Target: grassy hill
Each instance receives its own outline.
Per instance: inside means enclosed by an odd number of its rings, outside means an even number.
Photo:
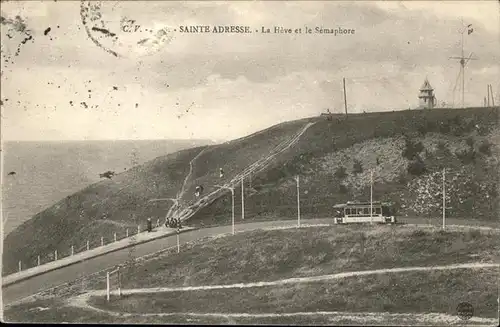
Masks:
[[[370,169],[374,170],[374,200],[391,200],[398,209],[400,215],[431,217],[440,217],[442,208],[442,167],[447,169],[446,187],[447,191],[447,216],[474,219],[493,220],[498,218],[498,185],[500,130],[498,124],[498,109],[474,108],[470,109],[443,109],[431,111],[407,111],[353,115],[346,119],[320,120],[305,132],[296,145],[280,156],[264,171],[245,182],[246,191],[245,195],[246,219],[257,217],[261,219],[296,216],[296,184],[292,177],[298,173],[301,177],[301,214],[306,217],[324,217],[330,215],[330,209],[333,204],[351,200],[369,200],[370,184]],[[231,201],[228,193],[194,216],[190,223],[217,224],[229,222]],[[236,188],[236,218],[240,217],[241,192]]]
[[[439,217],[441,208],[441,168],[447,168],[447,216],[471,219],[498,220],[498,185],[500,130],[498,124],[498,108],[467,108],[388,112],[351,115],[347,119],[340,115],[335,115],[329,120],[324,117],[317,117],[280,124],[244,138],[218,145],[189,149],[154,160],[118,175],[111,180],[94,184],[64,199],[40,213],[7,236],[4,243],[3,274],[15,271],[19,260],[26,266],[34,266],[38,254],[43,257],[42,261],[50,260],[49,254],[56,249],[62,253],[74,245],[76,249],[83,249],[87,238],[96,245],[102,236],[109,239],[115,231],[122,238],[127,227],[134,228],[149,216],[164,217],[171,205],[170,201],[147,204],[148,199],[180,196],[180,210],[195,202],[194,190],[197,185],[204,185],[204,195],[216,190],[215,184],[236,186],[236,219],[240,220],[240,185],[230,183],[232,178],[254,162],[271,154],[276,155],[245,179],[246,220],[258,219],[293,218],[296,214],[296,187],[293,175],[301,175],[301,208],[304,217],[329,217],[331,205],[349,200],[369,200],[369,170],[374,169],[374,200],[393,200],[401,215]],[[207,200],[187,223],[191,225],[208,224],[228,224],[231,214],[230,193],[219,192]],[[219,178],[219,168],[224,168],[224,178]],[[288,149],[282,145],[294,139]],[[314,124],[305,129],[307,123]]]
[[[174,248],[136,262],[133,269],[122,269],[122,289],[219,285],[240,283],[271,282],[289,278],[322,276],[330,274],[392,268],[441,266],[464,263],[497,263],[500,250],[497,230],[446,230],[406,226],[318,226],[313,227],[249,231],[226,237],[207,238],[184,244],[180,255]],[[443,313],[455,316],[457,303],[465,301],[474,305],[476,317],[496,318],[496,288],[497,268],[484,268],[380,273],[310,281],[306,283],[263,285],[259,287],[218,289],[148,294],[125,295],[107,302],[103,296],[91,297],[90,302],[97,307],[130,314],[191,312],[204,313],[282,313],[326,311],[380,313]],[[36,318],[41,321],[75,321],[82,322],[111,321],[116,316],[101,316],[97,311],[85,310],[77,311],[67,305],[67,298],[85,292],[80,281],[76,280],[69,285],[45,292],[31,303],[15,306],[6,311],[6,318],[12,321],[30,321]],[[106,288],[105,271],[85,278],[87,290],[102,290]],[[146,317],[126,317],[131,321],[137,322]],[[47,307],[47,310],[32,313],[36,307]],[[297,323],[297,317],[291,318],[290,323]],[[157,317],[152,321],[157,322],[166,317]],[[200,323],[210,321],[205,316]],[[186,319],[181,316],[167,319]],[[251,323],[259,320],[249,317]],[[396,324],[402,325],[400,317]]]

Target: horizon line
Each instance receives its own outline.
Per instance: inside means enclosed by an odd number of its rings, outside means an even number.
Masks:
[[[173,138],[172,139],[166,138],[153,138],[149,139],[5,139],[1,142],[85,142],[118,141],[212,141],[210,142],[218,141],[222,141],[221,140],[205,138],[188,139],[178,138],[179,139]]]

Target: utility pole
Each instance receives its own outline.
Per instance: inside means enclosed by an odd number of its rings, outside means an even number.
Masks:
[[[497,279],[497,312],[498,321],[500,324],[500,268],[499,271],[497,275],[498,276]]]
[[[110,274],[108,271],[106,274],[106,296],[108,303],[110,300]]]
[[[345,108],[346,118],[348,114],[347,113],[347,106],[346,91],[345,82],[345,78],[343,78],[343,84],[344,100]]]
[[[492,86],[493,85],[489,84],[490,90],[490,92],[489,92],[491,96],[492,104],[493,108],[495,106],[494,102],[494,98]]]
[[[242,220],[244,220],[245,215],[244,196],[244,179],[242,176],[241,181],[241,198],[242,216]]]
[[[373,224],[373,170],[371,170],[370,173],[370,223]]]
[[[443,203],[442,208],[442,212],[443,220],[442,225],[443,231],[445,228],[445,211],[446,207],[445,192],[445,168],[443,168],[442,177],[442,199]]]
[[[500,268],[497,275],[498,276],[497,279],[497,315],[498,321],[500,324]]]
[[[490,84],[488,84],[487,87],[487,105],[489,108],[490,104]]]
[[[300,226],[300,188],[299,175],[296,176],[297,192],[297,213],[298,221],[297,223],[299,228]]]
[[[234,190],[235,189],[231,188],[232,200],[232,233],[234,236],[235,232],[235,222],[234,205]]]
[[[179,235],[180,231],[178,227],[177,230],[176,236],[177,240],[177,253],[180,253],[180,244]]]

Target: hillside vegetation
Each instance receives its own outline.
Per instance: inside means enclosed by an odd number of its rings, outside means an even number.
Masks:
[[[305,217],[329,217],[332,204],[353,200],[370,200],[370,169],[374,172],[374,200],[392,201],[401,216],[416,216],[430,218],[440,218],[442,208],[442,169],[446,167],[447,216],[467,219],[498,220],[498,184],[500,132],[498,124],[498,108],[474,108],[469,109],[445,109],[425,111],[406,111],[357,115],[329,120],[323,119],[307,130],[295,146],[275,159],[267,169],[245,181],[245,218],[273,219],[277,217],[296,217],[296,183],[293,178],[296,174],[301,176],[301,214]],[[228,191],[225,196],[217,199],[191,219],[190,224],[228,224],[231,214],[231,199]],[[241,220],[241,189],[237,187],[235,201],[236,220]]]
[[[122,289],[199,286],[244,283],[271,282],[289,278],[322,276],[330,274],[393,268],[443,266],[464,263],[498,263],[500,249],[497,230],[453,230],[443,231],[438,228],[426,228],[407,226],[317,226],[313,227],[250,231],[224,237],[207,238],[184,244],[180,255],[174,248],[138,261],[133,267],[122,269]],[[466,301],[474,306],[476,317],[496,317],[496,267],[465,269],[395,272],[350,276],[299,283],[264,285],[258,287],[203,290],[199,289],[191,291],[115,296],[108,303],[103,295],[91,298],[90,302],[98,307],[127,313],[204,312],[265,313],[334,311],[347,312],[427,313],[447,313],[454,316],[458,302]],[[40,306],[49,308],[39,314],[42,321],[55,321],[62,316],[69,321],[99,322],[102,317],[94,311],[72,310],[65,300],[88,290],[105,290],[106,273],[102,272],[85,278],[85,290],[79,280],[53,290],[45,290],[32,304],[20,305],[6,311],[6,317],[18,321],[27,321],[31,315],[31,309]]]
[[[498,124],[498,108],[469,108],[404,111],[350,115],[346,120],[343,116],[333,116],[331,120],[319,117],[284,123],[244,138],[218,145],[191,149],[157,159],[118,175],[111,180],[97,183],[61,201],[40,213],[14,231],[5,239],[3,273],[16,271],[19,259],[27,266],[33,266],[38,255],[46,256],[56,249],[69,249],[71,245],[82,248],[88,238],[98,243],[101,235],[109,238],[114,231],[123,236],[126,227],[133,228],[150,216],[163,218],[172,204],[166,201],[147,205],[148,199],[180,196],[180,211],[195,202],[194,190],[197,185],[203,185],[205,194],[216,190],[216,184],[236,186],[236,219],[240,222],[240,180],[230,183],[234,176],[257,161],[274,153],[273,157],[245,179],[245,219],[283,219],[296,217],[296,186],[293,176],[299,174],[301,178],[301,208],[303,217],[327,217],[331,215],[331,205],[349,200],[369,200],[369,169],[374,170],[374,199],[394,201],[400,215],[434,217],[439,218],[441,209],[441,170],[446,167],[447,217],[488,220],[498,219],[498,183],[500,130]],[[231,216],[231,198],[229,192],[219,192],[202,203],[199,210],[186,222],[190,225],[228,224]],[[295,137],[308,123],[314,123],[287,148],[277,151],[281,144]],[[219,178],[219,168],[224,169],[224,176]]]

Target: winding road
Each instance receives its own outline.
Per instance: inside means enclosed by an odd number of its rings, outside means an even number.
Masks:
[[[11,304],[31,295],[56,286],[73,281],[78,278],[102,271],[110,268],[129,260],[130,250],[127,248],[93,258],[40,275],[7,286],[2,289],[4,306]],[[150,242],[136,245],[133,252],[136,258],[143,256],[171,247],[176,246],[176,236],[170,236],[163,238],[154,240]],[[180,243],[195,241],[207,237],[212,237],[231,233],[231,226],[227,225],[189,231],[181,234]],[[253,222],[236,225],[236,231],[239,232],[249,231],[257,229],[283,227],[296,225],[296,220],[279,220],[275,221]],[[448,224],[461,225],[469,225],[473,223],[478,226],[498,228],[498,223],[494,222],[487,223],[483,222],[477,222],[454,219],[448,219]],[[402,222],[413,224],[433,225],[440,226],[440,221],[434,220],[434,223],[427,219],[401,219]],[[303,219],[303,224],[333,224],[332,218],[321,218],[319,219]]]

